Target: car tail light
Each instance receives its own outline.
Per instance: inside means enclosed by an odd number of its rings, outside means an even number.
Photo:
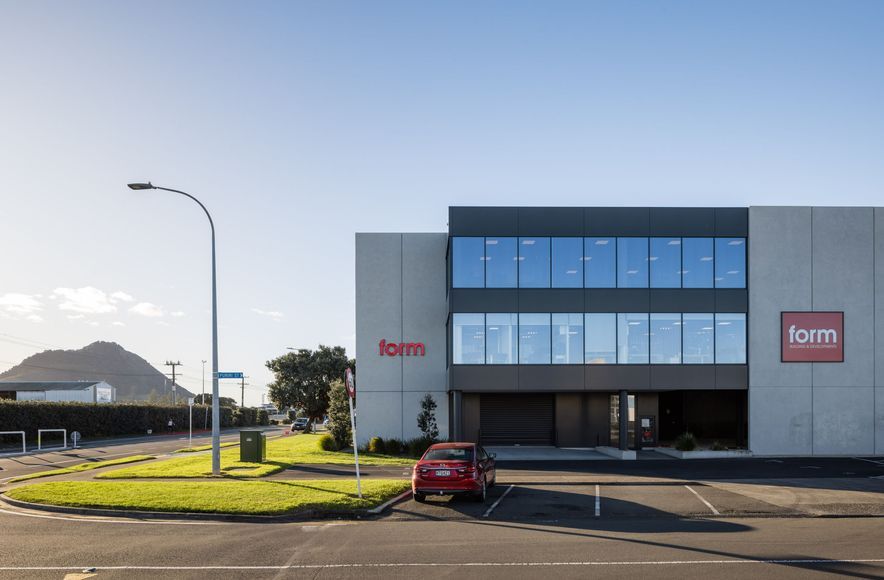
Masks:
[[[473,466],[467,466],[467,467],[457,469],[458,473],[467,474],[472,474],[476,472],[476,468]]]

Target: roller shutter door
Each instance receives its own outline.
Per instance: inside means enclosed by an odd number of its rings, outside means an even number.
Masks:
[[[480,398],[480,437],[482,445],[554,445],[554,395],[510,395],[482,394]]]

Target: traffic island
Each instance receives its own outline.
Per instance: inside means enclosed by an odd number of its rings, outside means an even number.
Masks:
[[[362,481],[362,498],[357,497],[355,481],[346,480],[252,481],[226,480],[176,481],[71,481],[40,483],[16,488],[5,492],[5,497],[14,502],[25,502],[29,508],[85,508],[91,510],[101,510],[104,514],[122,516],[151,513],[172,516],[204,515],[227,516],[284,516],[290,518],[370,515],[369,511],[406,492],[410,486],[410,481],[400,480],[373,479]]]

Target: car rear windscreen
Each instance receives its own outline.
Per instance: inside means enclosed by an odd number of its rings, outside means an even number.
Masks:
[[[428,451],[423,460],[448,461],[471,461],[473,457],[473,450],[470,448],[444,448],[440,449],[432,449]]]

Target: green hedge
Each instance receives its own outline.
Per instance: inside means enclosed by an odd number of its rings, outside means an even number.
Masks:
[[[102,437],[145,434],[150,429],[155,434],[161,434],[167,431],[167,423],[170,418],[175,422],[175,431],[185,431],[188,427],[188,406],[141,404],[99,404],[64,402],[11,401],[0,400],[0,431],[25,431],[28,441],[36,441],[38,429],[66,428],[68,432],[79,431],[84,439]],[[221,428],[270,424],[266,411],[252,409],[233,409],[221,406]],[[206,406],[193,406],[193,429],[200,429],[205,425]],[[207,425],[211,426],[211,410],[209,409]],[[8,444],[11,440],[3,440]]]

